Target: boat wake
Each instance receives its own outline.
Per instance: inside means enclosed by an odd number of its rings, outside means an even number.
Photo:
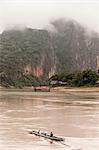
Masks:
[[[37,138],[38,136],[38,140],[37,145],[40,146],[39,144],[38,141],[39,143],[40,141],[42,142],[42,146],[46,147],[45,146],[45,145],[47,146],[47,150],[51,149],[52,150],[61,149],[63,150],[65,147],[65,150],[98,150],[99,148],[99,138],[84,138],[68,137],[60,137],[62,138],[54,136],[53,137],[52,139],[46,132],[46,134],[42,133],[41,134],[37,133],[37,131],[32,131],[32,134],[34,138]],[[35,132],[35,134],[33,133]]]
[[[51,141],[42,137],[40,137],[39,136],[38,141],[36,144],[39,146],[45,147],[42,149],[47,150],[54,150],[58,149],[65,150],[98,150],[99,148],[99,138],[81,138],[69,137],[65,137],[65,141],[64,142],[62,141],[55,141],[51,142]]]

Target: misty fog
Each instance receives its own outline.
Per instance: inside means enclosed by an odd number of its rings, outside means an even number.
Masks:
[[[86,1],[78,0],[73,1],[71,0],[30,0],[0,0],[0,32],[1,32],[6,28],[11,28],[14,26],[22,27],[20,28],[27,27],[35,28],[39,29],[48,27],[49,22],[51,22],[56,19],[59,18],[64,18],[71,19],[75,20],[80,23],[84,26],[92,30],[99,32],[99,2],[96,0],[88,0]]]

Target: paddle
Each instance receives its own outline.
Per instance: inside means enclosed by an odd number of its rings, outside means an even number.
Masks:
[[[62,142],[60,142],[61,144],[66,146],[71,147],[71,146],[66,144]]]
[[[52,141],[46,140],[50,142],[50,144],[57,143],[57,144],[61,144],[66,146],[71,147],[71,146],[64,143],[60,141],[53,141],[55,140]]]

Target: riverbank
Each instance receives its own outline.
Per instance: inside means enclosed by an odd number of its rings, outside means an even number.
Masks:
[[[60,92],[99,92],[99,87],[55,87],[51,89],[51,91]]]
[[[49,92],[47,91],[52,92],[99,92],[99,87],[69,87],[64,86],[60,87],[54,87],[50,88],[50,89],[49,91],[49,87],[43,88],[45,87],[41,87],[42,90],[41,91],[44,91],[45,89],[45,92]],[[2,87],[0,85],[0,89],[1,91],[4,90],[17,90],[24,91],[22,90],[31,91],[35,91],[36,92],[34,89],[34,87],[25,87],[21,89],[20,89],[13,87],[8,88]],[[41,90],[37,90],[39,91]]]

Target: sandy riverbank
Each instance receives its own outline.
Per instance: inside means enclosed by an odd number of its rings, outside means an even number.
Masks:
[[[52,87],[54,88],[50,88],[50,92],[99,92],[99,87]],[[15,90],[13,91],[17,90],[24,91],[24,90],[29,91],[34,91],[34,87],[25,87],[21,89],[20,89],[13,87],[9,88],[1,87],[0,85],[0,89],[1,91],[4,90]],[[45,92],[49,92],[46,90],[45,88]],[[41,90],[42,91],[44,92],[44,90]],[[42,89],[42,87],[40,88]]]
[[[55,87],[51,89],[51,91],[62,92],[99,92],[99,87]]]

